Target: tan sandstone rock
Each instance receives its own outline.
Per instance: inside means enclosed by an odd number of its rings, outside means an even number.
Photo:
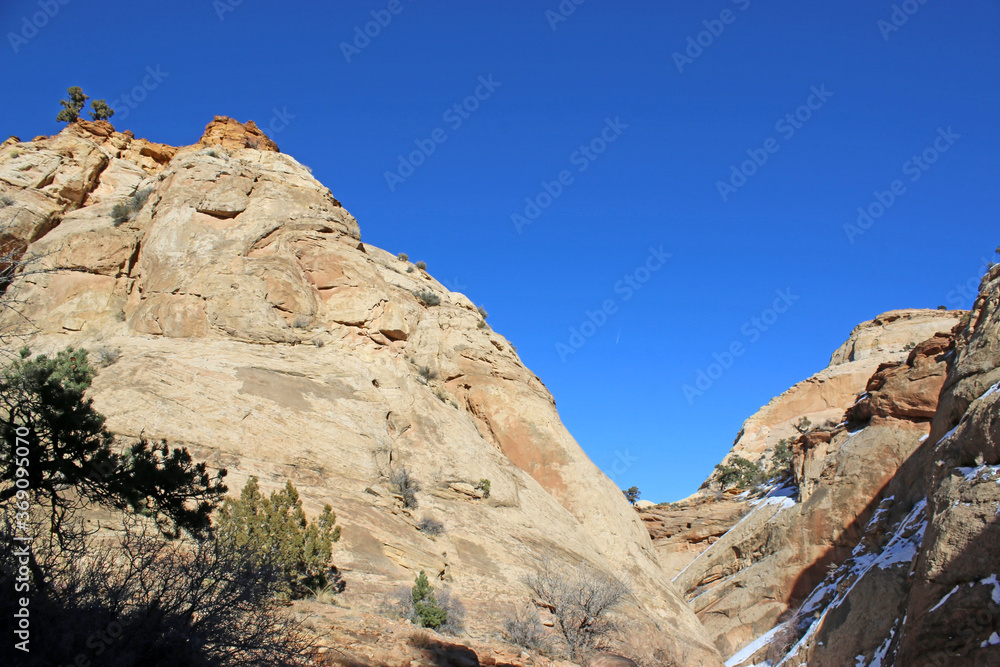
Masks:
[[[312,513],[329,501],[344,528],[334,556],[354,591],[377,602],[421,571],[465,601],[474,631],[496,633],[504,616],[529,598],[522,580],[546,556],[571,565],[583,562],[626,579],[635,593],[625,612],[633,639],[641,645],[654,638],[689,665],[719,665],[719,657],[700,624],[659,568],[649,535],[617,487],[593,465],[561,423],[551,395],[500,335],[487,328],[469,298],[449,291],[425,272],[408,273],[394,255],[361,242],[358,223],[308,170],[281,152],[253,125],[217,117],[194,147],[160,148],[104,125],[71,126],[56,136],[16,145],[20,156],[0,155],[0,182],[26,213],[15,238],[51,272],[19,279],[13,288],[32,324],[29,343],[35,352],[51,352],[69,345],[120,350],[120,360],[97,374],[90,395],[113,431],[128,439],[140,435],[187,446],[196,457],[230,470],[229,487],[236,493],[250,474],[258,476],[265,491],[293,480]],[[404,465],[420,483],[417,508],[405,508],[390,479]],[[146,205],[117,228],[109,215],[113,205],[148,187]],[[430,536],[416,527],[424,515],[444,523],[445,533]],[[427,306],[414,295],[425,289],[439,296],[440,306]],[[483,478],[492,482],[488,499],[476,487]]]

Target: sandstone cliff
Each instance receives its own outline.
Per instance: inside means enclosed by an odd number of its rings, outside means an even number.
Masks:
[[[176,148],[138,139],[103,122],[73,124],[56,136],[4,142],[0,154],[0,192],[9,229],[3,246],[24,252],[37,270],[16,280],[10,293],[24,306],[0,326],[25,338],[35,353],[81,345],[106,364],[95,380],[90,394],[112,430],[127,439],[143,435],[188,447],[198,457],[230,470],[230,487],[238,491],[249,474],[258,475],[265,490],[292,479],[313,511],[329,501],[344,527],[334,560],[346,574],[350,603],[370,606],[423,569],[467,604],[471,637],[492,635],[511,608],[528,597],[521,580],[543,557],[573,565],[585,562],[628,579],[635,593],[627,611],[640,644],[659,644],[685,664],[718,665],[718,654],[696,618],[659,569],[648,534],[615,485],[592,464],[560,422],[552,397],[503,337],[489,329],[468,297],[448,291],[425,271],[361,240],[358,223],[321,183],[253,126],[217,116],[197,145]],[[420,483],[417,508],[406,507],[388,479],[405,466]],[[417,528],[424,516],[443,522],[446,532],[433,536]],[[489,495],[476,486],[490,479]]]
[[[820,394],[817,378],[828,378],[837,366],[865,361],[870,378],[840,393],[839,413],[815,399],[794,407],[795,388],[773,401],[747,424],[765,425],[748,444],[745,428],[729,457],[749,457],[770,451],[774,430],[794,440],[790,474],[756,489],[721,495],[712,480],[692,499],[643,513],[652,533],[682,523],[686,528],[656,539],[663,563],[677,568],[680,553],[699,554],[675,579],[732,667],[755,664],[786,665],[986,665],[1000,661],[1000,584],[996,584],[1000,540],[996,518],[1000,501],[1000,438],[996,387],[1000,385],[1000,325],[996,317],[1000,296],[1000,267],[994,267],[985,278],[972,314],[897,311],[860,326],[833,358],[829,369],[796,387]],[[914,322],[913,315],[928,320],[896,339],[889,357],[871,354],[872,325]],[[788,426],[807,416],[814,425],[804,434],[771,428],[777,413]],[[700,544],[692,541],[698,525],[711,526],[711,537]]]

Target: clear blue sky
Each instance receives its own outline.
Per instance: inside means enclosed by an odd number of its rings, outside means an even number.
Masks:
[[[9,0],[0,5],[0,63],[7,100],[0,110],[0,133],[29,138],[56,131],[57,102],[71,84],[118,104],[117,128],[172,145],[194,143],[215,113],[257,122],[288,153],[309,166],[360,221],[364,241],[426,262],[434,276],[488,308],[492,327],[510,339],[556,397],[563,421],[591,457],[623,487],[636,484],[651,501],[675,500],[692,492],[728,450],[743,420],[773,396],[821,368],[856,324],[894,307],[969,307],[972,299],[953,290],[980,276],[982,259],[994,259],[1000,207],[1000,4],[995,0],[910,0],[893,21],[893,1],[769,2],[754,0],[673,3],[584,1],[564,21],[553,18],[560,1],[265,2],[260,0],[49,2],[59,10],[35,32],[27,24],[46,2]],[[686,397],[683,388],[736,342],[744,352],[701,395]],[[543,180],[557,196],[519,229],[512,219],[543,191]],[[410,173],[398,161],[432,136],[446,139]],[[611,314],[583,340],[570,335],[609,301]],[[859,206],[880,213],[875,191],[890,206],[848,236]],[[791,290],[790,306],[770,317],[777,290]],[[375,37],[352,44],[374,13],[387,25],[367,27]],[[730,169],[754,157],[744,181]],[[771,323],[764,332],[750,318],[763,316]],[[650,260],[650,246],[673,256]]]

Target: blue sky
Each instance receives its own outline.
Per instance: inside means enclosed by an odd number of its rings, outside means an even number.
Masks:
[[[516,345],[522,358],[553,392],[565,424],[595,462],[622,486],[638,485],[648,500],[673,501],[694,491],[729,448],[743,420],[778,393],[821,368],[855,325],[890,308],[968,306],[984,260],[995,259],[1000,169],[1000,4],[997,0],[794,2],[751,0],[676,3],[584,1],[383,1],[274,3],[257,0],[186,0],[164,3],[8,0],[0,8],[0,60],[8,101],[0,109],[0,133],[28,138],[57,131],[58,101],[71,84],[115,104],[117,128],[169,144],[193,144],[215,113],[255,121],[288,153],[309,166],[359,220],[364,241],[426,262],[433,276],[488,308],[491,325]],[[743,350],[725,369],[709,367],[732,349]],[[711,370],[700,395],[683,390]]]

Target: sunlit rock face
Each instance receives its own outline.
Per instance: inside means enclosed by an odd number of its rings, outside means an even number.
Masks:
[[[346,574],[350,594],[375,600],[424,571],[466,602],[471,627],[495,633],[503,617],[529,596],[522,580],[544,558],[573,565],[584,561],[628,580],[635,593],[626,610],[631,631],[647,644],[654,639],[692,664],[719,665],[719,655],[698,621],[657,565],[650,537],[618,488],[593,465],[561,423],[551,395],[465,295],[448,291],[424,270],[363,242],[357,221],[307,169],[282,152],[254,126],[217,116],[198,143],[180,149],[135,138],[104,123],[75,123],[56,136],[4,143],[0,159],[0,190],[13,221],[3,243],[25,252],[39,270],[17,280],[11,292],[23,303],[22,318],[10,316],[2,325],[24,334],[35,353],[80,345],[98,358],[103,350],[120,350],[120,359],[97,374],[90,395],[113,431],[128,439],[142,435],[186,446],[197,456],[230,471],[229,486],[237,492],[249,475],[257,475],[266,490],[293,480],[312,512],[331,502],[344,529],[334,561]],[[418,507],[405,507],[389,478],[405,466],[419,483]],[[417,529],[424,516],[443,522],[446,532],[433,536]]]

